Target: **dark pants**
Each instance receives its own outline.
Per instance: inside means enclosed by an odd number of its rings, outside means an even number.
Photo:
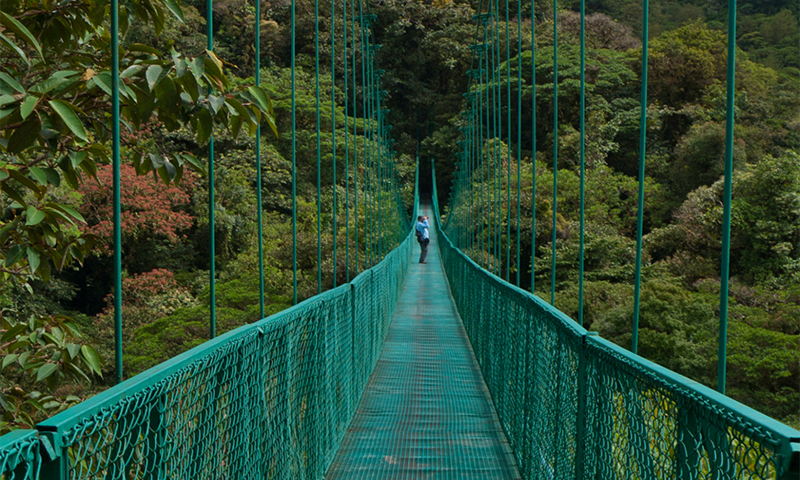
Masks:
[[[419,242],[421,250],[421,252],[419,260],[420,263],[425,261],[427,254],[429,239],[426,239]]]

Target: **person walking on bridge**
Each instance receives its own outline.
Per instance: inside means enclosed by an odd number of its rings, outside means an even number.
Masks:
[[[428,216],[418,216],[418,222],[416,225],[416,229],[415,233],[419,244],[420,244],[421,252],[419,260],[419,263],[423,264],[427,263],[426,260],[428,244],[430,242],[429,235],[429,231]]]

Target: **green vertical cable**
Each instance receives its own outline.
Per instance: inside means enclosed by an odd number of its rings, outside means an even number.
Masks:
[[[506,256],[506,281],[511,282],[510,274],[511,256],[511,191],[511,134],[512,130],[511,115],[511,76],[510,67],[511,60],[510,53],[510,34],[509,5],[508,0],[505,0],[506,22],[506,67],[507,101],[508,105],[507,114],[507,135],[508,139],[507,148],[507,185],[506,183],[507,201]]]
[[[726,380],[726,359],[729,280],[729,267],[730,245],[732,181],[733,165],[732,161],[733,145],[735,86],[736,23],[736,12],[737,4],[736,0],[728,0],[728,54],[727,77],[726,130],[726,140],[724,194],[723,229],[721,269],[720,317],[717,389],[720,393],[725,394]]]
[[[554,138],[553,151],[553,195],[552,200],[553,204],[552,211],[552,247],[551,270],[551,305],[555,305],[555,276],[556,268],[557,200],[557,177],[558,169],[557,165],[558,155],[558,60],[557,7],[557,0],[553,0],[553,10],[554,28],[553,32],[554,48],[553,56],[554,66],[553,76],[554,88],[554,98],[553,102],[554,108],[553,126],[554,130],[553,134]]]
[[[475,96],[471,94],[470,99],[469,128],[469,139],[470,169],[468,178],[469,182],[470,196],[470,243],[469,247],[474,257],[474,252],[476,229],[475,198],[474,185],[474,177],[476,166],[476,161],[474,137],[476,132],[476,113]]]
[[[364,179],[364,249],[364,263],[365,269],[369,268],[368,247],[368,234],[367,230],[368,226],[367,218],[368,214],[368,190],[367,169],[368,163],[367,140],[367,118],[368,116],[366,98],[367,93],[366,86],[366,74],[365,70],[367,42],[365,41],[364,28],[364,16],[362,2],[359,0],[359,17],[361,44],[361,81],[362,93],[363,147]]]
[[[584,281],[585,219],[585,99],[586,95],[585,88],[585,0],[581,0],[580,7],[580,206],[579,275],[579,290],[578,323],[583,327]]]
[[[387,197],[386,181],[388,180],[387,147],[387,134],[386,125],[389,109],[382,109],[380,124],[381,142],[379,162],[381,194],[379,205],[381,205],[380,211],[381,225],[384,232],[382,237],[381,259],[385,256],[388,251],[389,243],[389,237],[387,229],[388,212],[383,207],[383,198]],[[383,90],[380,91],[381,101],[383,98]],[[384,101],[381,105],[385,105]]]
[[[464,148],[467,172],[466,173],[465,183],[467,190],[468,201],[467,230],[467,247],[472,255],[474,248],[474,229],[475,225],[474,210],[474,201],[473,164],[474,160],[472,139],[474,123],[473,97],[469,94],[465,109],[466,117],[465,144]],[[471,95],[471,79],[467,90]]]
[[[638,350],[638,339],[641,281],[642,245],[644,197],[645,167],[646,130],[648,63],[648,34],[649,12],[649,0],[643,0],[642,49],[642,61],[640,115],[639,163],[637,222],[637,233],[635,279],[634,306],[632,330],[632,342],[631,351],[636,354]]]
[[[373,140],[371,144],[373,162],[373,176],[374,186],[373,195],[375,208],[373,211],[375,225],[374,232],[374,236],[377,240],[375,250],[375,263],[377,264],[380,260],[382,244],[381,213],[382,209],[381,204],[380,149],[380,127],[382,116],[379,93],[379,78],[377,73],[373,75],[373,106],[375,114],[375,118],[373,130]],[[375,54],[370,61],[374,72],[375,62]]]
[[[537,151],[536,113],[537,109],[536,100],[536,58],[535,35],[535,16],[533,0],[531,0],[531,72],[532,78],[531,82],[532,92],[531,109],[532,115],[532,137],[531,141],[532,159],[532,191],[531,214],[532,219],[531,228],[531,293],[534,293],[535,281],[535,263],[536,241],[536,203],[537,181],[536,163]]]
[[[486,68],[484,69],[486,82],[485,83],[485,124],[484,139],[481,146],[482,152],[483,165],[486,172],[486,178],[482,192],[485,190],[484,214],[485,218],[484,230],[485,232],[485,258],[484,266],[489,270],[490,252],[490,237],[492,233],[491,228],[490,196],[489,149],[488,142],[491,122],[490,117],[489,80],[489,52],[487,51],[488,43],[488,27],[489,17],[484,19],[484,54]],[[492,8],[490,3],[488,9]]]
[[[117,384],[122,383],[123,373],[122,316],[122,305],[121,238],[121,208],[120,175],[120,127],[119,84],[119,9],[118,0],[111,0],[111,10],[112,90],[112,130],[113,142],[112,146],[113,180],[114,278],[114,322],[115,344],[115,380]]]
[[[485,189],[486,193],[485,211],[486,223],[485,227],[486,233],[486,259],[485,266],[487,270],[491,270],[491,263],[492,248],[494,237],[492,214],[494,213],[491,201],[494,184],[493,184],[490,170],[493,164],[494,154],[492,149],[493,145],[489,143],[493,126],[492,116],[493,93],[490,96],[491,78],[491,60],[490,60],[492,48],[488,40],[491,18],[491,2],[489,2],[486,20],[484,24],[485,67],[485,77],[486,81],[485,86],[485,139],[483,145],[484,151],[484,160],[486,175]]]
[[[373,115],[374,111],[372,105],[372,77],[371,73],[372,59],[372,45],[369,38],[369,23],[366,24],[368,28],[366,37],[368,42],[365,68],[366,76],[363,80],[364,84],[364,94],[366,103],[365,152],[365,205],[366,209],[365,216],[365,244],[367,247],[368,264],[371,268],[374,264],[374,234],[373,223],[374,199],[372,169],[372,141]]]
[[[492,256],[494,256],[494,246],[496,242],[495,229],[494,206],[495,188],[495,184],[493,175],[496,155],[495,150],[496,144],[492,139],[496,131],[496,120],[494,107],[495,103],[494,66],[494,31],[491,32],[492,40],[488,45],[489,51],[487,55],[487,162],[487,270],[493,271],[492,262]],[[491,25],[487,25],[487,31],[493,27],[493,20],[490,16]],[[492,3],[490,3],[490,15],[493,15],[491,7]],[[488,93],[491,87],[491,95]]]
[[[492,54],[493,102],[493,116],[494,130],[493,134],[494,156],[494,175],[493,179],[494,187],[495,220],[494,225],[494,245],[495,267],[493,271],[496,275],[500,276],[501,260],[501,200],[502,196],[500,180],[500,164],[501,160],[500,145],[500,140],[502,132],[500,121],[500,107],[502,99],[499,87],[499,59],[500,55],[499,28],[497,19],[499,7],[499,2],[495,1],[494,7],[492,38]]]
[[[496,236],[495,251],[496,267],[494,272],[497,276],[501,276],[502,252],[502,223],[501,219],[502,203],[502,193],[501,170],[502,154],[501,150],[502,126],[502,90],[500,86],[500,39],[499,16],[499,0],[495,1],[495,20],[493,34],[493,41],[496,49],[494,58],[493,69],[494,86],[496,94],[496,100],[494,113],[496,129],[494,142],[496,158],[495,167],[495,183],[496,227],[495,234]]]
[[[319,1],[315,0],[314,10],[315,20],[315,75],[316,135],[316,190],[317,224],[317,286],[318,294],[322,292],[322,259],[321,236],[321,137],[320,104],[320,68],[319,45]]]
[[[355,7],[355,0],[351,1],[351,19],[353,35],[352,38],[352,48],[353,102],[353,146],[354,164],[353,168],[354,188],[354,245],[355,267],[355,274],[357,275],[359,271],[359,233],[358,222],[360,217],[358,207],[358,156],[357,133],[357,72],[356,63],[357,59],[356,50],[357,46],[356,42]]]
[[[383,107],[380,86],[380,77],[376,76],[375,80],[376,88],[376,107],[378,114],[376,121],[376,130],[377,142],[375,146],[376,152],[376,160],[377,202],[378,226],[377,228],[379,233],[378,240],[378,262],[383,257],[385,250],[385,233],[383,201],[384,187],[383,183],[384,179],[383,150],[384,132],[383,128],[386,114]]]
[[[348,26],[347,19],[347,0],[343,0],[343,45],[344,59],[343,63],[344,67],[344,102],[345,124],[345,197],[346,243],[345,247],[346,253],[346,282],[350,283],[350,179],[349,156],[349,106],[348,63],[347,54],[348,50],[347,37]],[[353,118],[355,121],[355,114]]]
[[[293,282],[293,290],[292,303],[297,305],[297,212],[296,189],[296,46],[295,42],[296,34],[296,7],[295,0],[291,0],[291,120],[292,128],[291,139],[292,151],[291,155],[292,161],[292,260]]]
[[[333,238],[333,264],[332,268],[333,282],[333,288],[337,287],[337,242],[338,238],[337,221],[338,209],[337,196],[336,135],[336,114],[335,91],[335,20],[334,16],[335,10],[335,0],[331,0],[331,97],[332,119],[332,170],[333,204],[332,208],[333,216],[332,222]]]
[[[468,166],[469,170],[467,179],[470,198],[469,220],[469,242],[470,256],[475,258],[475,245],[477,241],[477,216],[475,208],[475,201],[476,189],[475,191],[476,157],[475,138],[477,131],[476,104],[476,98],[473,91],[474,87],[474,78],[470,69],[470,79],[468,85],[468,121],[466,140],[466,146],[469,162]],[[474,58],[472,64],[474,65]]]
[[[374,264],[378,264],[380,257],[381,236],[380,225],[380,202],[379,153],[378,149],[379,143],[379,126],[381,114],[377,90],[378,80],[377,74],[373,73],[372,78],[372,90],[373,120],[371,134],[372,135],[370,144],[371,154],[373,193],[373,220],[374,256]],[[370,62],[373,72],[375,72],[375,55],[374,52]]]
[[[485,185],[483,172],[485,163],[484,159],[483,108],[483,97],[484,93],[483,82],[483,75],[484,71],[483,66],[486,39],[485,28],[485,20],[484,23],[484,42],[479,51],[479,72],[478,93],[479,97],[478,106],[479,110],[478,121],[477,149],[479,157],[480,177],[479,186],[480,184],[480,235],[479,240],[480,262],[481,266],[485,266],[484,257],[485,213],[485,201],[484,197]],[[488,251],[488,244],[486,248]]]
[[[517,86],[518,90],[517,101],[517,169],[517,187],[516,198],[517,198],[516,221],[516,286],[520,287],[521,253],[520,239],[521,231],[520,225],[521,211],[521,172],[522,114],[522,54],[521,31],[521,19],[522,15],[521,8],[521,0],[518,0],[518,15],[517,19],[518,47],[517,53],[518,67]]]
[[[215,206],[214,167],[214,136],[212,132],[209,142],[209,181],[208,185],[209,195],[209,203],[210,257],[210,270],[209,274],[210,288],[209,306],[210,310],[210,338],[215,338],[216,334],[216,312],[215,289]],[[213,0],[207,0],[206,4],[207,12],[207,49],[213,52]]]
[[[264,318],[265,314],[265,292],[264,269],[263,246],[263,227],[262,180],[261,157],[261,126],[259,121],[256,134],[256,158],[257,180],[257,211],[258,233],[259,276],[259,306],[260,318]],[[260,77],[260,0],[255,0],[255,82],[257,86],[261,86]]]
[[[369,139],[370,179],[370,205],[371,209],[370,220],[371,225],[370,229],[371,249],[371,265],[378,264],[378,249],[380,232],[378,230],[378,204],[377,161],[376,154],[378,113],[376,92],[375,91],[375,44],[371,46],[371,53],[368,64],[369,74],[369,95],[368,99],[370,107],[370,135]]]
[[[370,94],[371,84],[370,66],[371,62],[370,58],[372,45],[369,42],[368,35],[364,35],[366,52],[364,62],[362,65],[362,96],[364,104],[364,191],[365,221],[365,267],[373,267],[373,261],[372,254],[373,234],[371,224],[372,218],[371,213],[374,199],[371,190],[372,185],[371,170],[371,137],[372,119],[371,98]]]

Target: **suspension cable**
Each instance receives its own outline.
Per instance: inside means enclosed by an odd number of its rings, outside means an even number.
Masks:
[[[332,223],[333,239],[332,254],[333,258],[332,271],[333,278],[332,283],[333,288],[337,287],[337,242],[338,238],[337,223],[338,208],[337,197],[337,188],[336,135],[336,111],[335,88],[335,34],[336,36],[334,14],[335,16],[335,0],[331,0],[331,29],[330,33],[331,37],[331,111],[332,133],[332,184],[333,190],[332,197]]]
[[[585,234],[585,99],[586,95],[585,74],[585,0],[581,0],[580,5],[580,148],[580,211],[579,215],[580,219],[579,248],[579,283],[578,306],[578,321],[579,325],[583,326],[584,281],[584,256]]]
[[[215,278],[215,219],[214,152],[214,136],[212,127],[209,143],[208,161],[209,165],[209,172],[208,191],[209,197],[208,201],[209,213],[209,229],[210,265],[209,278],[210,294],[209,298],[210,318],[210,338],[213,339],[216,335],[216,304],[215,295],[216,291]],[[213,0],[207,0],[206,4],[207,12],[207,49],[213,52]]]
[[[262,191],[262,170],[261,147],[261,122],[259,122],[256,131],[256,144],[257,196],[257,215],[259,270],[259,312],[260,318],[265,318],[265,289],[264,266],[263,237],[263,214]],[[261,87],[260,72],[260,20],[261,16],[260,9],[260,0],[255,0],[255,60],[254,64],[255,68],[255,82],[258,87]]]
[[[550,291],[551,295],[550,302],[555,307],[556,261],[557,231],[557,202],[558,172],[558,32],[557,11],[558,7],[557,0],[553,0],[553,19],[554,23],[553,30],[553,84],[554,90],[553,107],[553,135],[554,139],[553,146],[553,185],[552,208],[552,239],[551,268],[551,286]]]
[[[322,294],[322,269],[321,226],[321,132],[320,105],[320,65],[319,32],[319,1],[315,0],[314,4],[315,26],[315,88],[316,122],[316,185],[317,239],[317,292]]]
[[[647,100],[648,30],[649,17],[648,13],[649,7],[649,0],[643,0],[642,35],[642,59],[640,117],[639,156],[639,178],[637,208],[637,229],[636,252],[635,281],[634,304],[632,332],[632,342],[631,351],[636,354],[638,350],[638,339],[641,281],[642,245],[643,213],[645,171],[646,127]]]

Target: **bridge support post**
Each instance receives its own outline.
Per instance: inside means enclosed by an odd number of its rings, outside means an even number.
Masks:
[[[800,478],[800,444],[793,442],[791,447],[792,449],[790,454],[788,471],[785,477],[787,479],[793,479]]]
[[[39,429],[39,436],[41,443],[42,467],[40,471],[40,477],[55,480],[63,480],[67,479],[68,469],[68,458],[66,448],[62,447],[60,440],[60,432],[56,431],[43,431]]]
[[[579,352],[578,373],[578,398],[576,428],[575,469],[575,480],[581,480],[592,477],[593,465],[586,465],[586,456],[590,418],[588,413],[589,407],[588,370],[587,349],[586,347],[588,336],[597,336],[597,332],[589,332],[585,335],[581,336]]]

